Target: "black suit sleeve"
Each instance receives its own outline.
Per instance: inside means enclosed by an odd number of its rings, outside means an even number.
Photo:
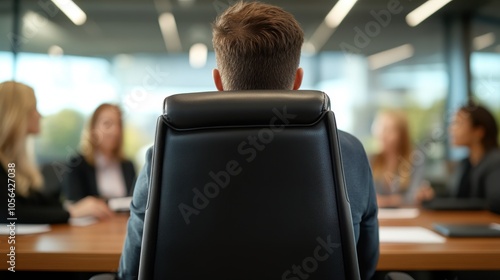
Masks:
[[[37,192],[32,192],[28,197],[24,197],[16,193],[14,199],[15,209],[12,216],[8,213],[8,199],[10,199],[8,188],[8,177],[6,172],[1,166],[0,175],[0,208],[0,223],[7,223],[7,218],[12,217],[17,218],[16,223],[33,224],[49,224],[66,223],[71,215],[64,209],[59,201],[50,199]]]
[[[68,212],[63,208],[61,204],[54,201],[45,201],[43,196],[38,193],[33,193],[28,199],[22,198],[18,196],[16,202],[16,210],[15,214],[18,223],[39,224],[53,224],[64,223],[68,222],[70,216]]]
[[[488,205],[490,211],[500,214],[500,171],[500,167],[496,167],[497,170],[492,170],[487,174],[485,179],[486,197]]]
[[[88,196],[89,195],[94,195],[89,192],[89,182],[88,178],[89,176],[86,171],[86,163],[82,156],[74,156],[68,163],[69,169],[65,173],[63,177],[63,193],[66,200],[75,202]]]

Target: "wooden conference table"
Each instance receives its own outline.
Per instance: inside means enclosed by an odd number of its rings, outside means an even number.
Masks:
[[[127,214],[120,214],[113,219],[82,227],[63,225],[53,225],[51,231],[32,235],[16,235],[16,270],[47,271],[80,271],[109,272],[117,270],[119,260],[126,230]],[[444,244],[381,243],[381,253],[378,270],[382,271],[407,270],[500,270],[500,238],[448,238]],[[459,222],[486,223],[493,222],[500,223],[500,216],[484,211],[478,211],[464,212],[460,211],[446,212],[433,212],[422,210],[418,217],[410,219],[396,219],[380,220],[380,226],[422,226],[430,229],[433,222]],[[7,236],[3,235],[0,239],[0,270],[6,270],[8,266],[7,259],[8,248]]]

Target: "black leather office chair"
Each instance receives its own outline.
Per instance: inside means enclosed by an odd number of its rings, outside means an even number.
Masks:
[[[152,172],[152,179],[146,216],[139,274],[139,279],[278,279],[295,277],[294,265],[303,266],[302,273],[310,274],[313,279],[359,279],[356,251],[350,209],[345,188],[334,116],[329,109],[329,100],[327,94],[312,91],[290,92],[249,91],[245,92],[216,92],[172,95],[165,100],[164,113],[158,120]],[[335,244],[325,248],[326,242]]]
[[[295,277],[294,265],[303,266],[302,271],[315,279],[359,279],[359,274],[350,209],[345,187],[334,115],[329,109],[329,99],[325,93],[310,91],[292,92],[282,91],[250,91],[246,92],[216,92],[173,95],[165,99],[164,114],[158,119],[152,171],[152,179],[146,215],[139,275],[139,279],[278,279]],[[326,248],[325,243],[333,243]]]
[[[317,91],[243,91],[239,92],[211,92],[173,95],[165,99],[163,115],[158,118],[152,166],[151,183],[145,222],[140,264],[139,279],[232,279],[345,279],[360,280],[350,208],[345,188],[334,114],[330,111],[328,95]],[[105,279],[113,275],[101,275],[92,279]]]

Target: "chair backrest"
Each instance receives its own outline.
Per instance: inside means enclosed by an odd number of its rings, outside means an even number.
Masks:
[[[328,96],[321,91],[250,91],[193,93],[173,95],[165,98],[164,113],[158,119],[153,155],[151,180],[146,213],[138,279],[307,279],[359,279],[359,274],[350,207],[345,187],[334,115],[331,111]]]

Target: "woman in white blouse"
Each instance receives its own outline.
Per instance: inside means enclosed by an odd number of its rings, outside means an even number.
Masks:
[[[87,196],[95,196],[106,200],[113,198],[131,196],[136,177],[136,173],[133,163],[124,157],[122,149],[123,137],[123,128],[122,113],[118,106],[106,103],[99,106],[95,111],[91,117],[88,125],[82,136],[80,153],[71,158],[68,164],[70,168],[64,177],[63,187],[65,198],[69,201],[77,201]]]

